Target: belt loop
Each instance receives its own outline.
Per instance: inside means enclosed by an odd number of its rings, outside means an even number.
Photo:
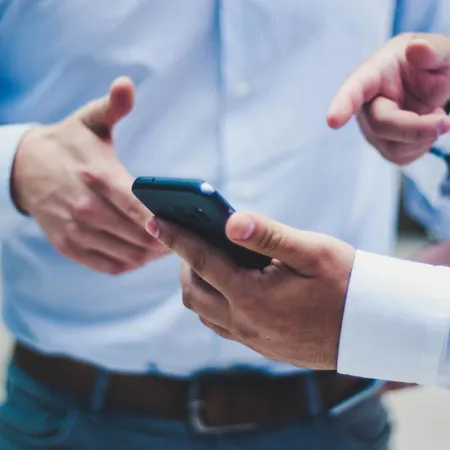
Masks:
[[[306,375],[306,390],[307,398],[308,402],[309,412],[311,416],[316,417],[320,415],[322,411],[322,399],[320,394],[319,387],[317,381],[317,376],[315,372],[311,372]]]
[[[94,417],[98,415],[102,410],[106,395],[109,382],[109,372],[103,369],[98,369],[96,375],[93,389],[90,401],[90,412]]]

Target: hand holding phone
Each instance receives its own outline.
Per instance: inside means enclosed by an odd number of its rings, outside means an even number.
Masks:
[[[245,268],[262,270],[271,263],[271,258],[246,249],[235,244],[227,238],[225,228],[228,219],[235,211],[229,203],[209,184],[202,180],[192,179],[145,177],[138,177],[132,187],[133,194],[156,216],[176,224],[198,235],[211,244],[225,252],[236,264]]]

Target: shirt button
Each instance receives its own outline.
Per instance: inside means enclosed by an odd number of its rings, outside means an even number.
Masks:
[[[234,91],[235,95],[240,98],[243,98],[249,95],[251,91],[251,87],[250,83],[243,81],[241,81],[235,85]]]

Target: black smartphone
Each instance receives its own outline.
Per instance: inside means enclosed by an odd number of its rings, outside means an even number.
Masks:
[[[132,190],[135,196],[156,216],[176,224],[200,236],[205,240],[223,251],[238,265],[247,268],[261,270],[270,264],[271,258],[246,249],[235,244],[227,238],[225,229],[227,220],[235,211],[229,203],[209,184],[203,180],[174,178],[140,177],[133,182]]]

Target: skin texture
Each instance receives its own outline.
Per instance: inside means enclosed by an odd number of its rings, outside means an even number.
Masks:
[[[145,224],[151,215],[131,193],[133,178],[118,160],[114,151],[113,126],[131,111],[134,103],[134,86],[128,78],[118,78],[111,86],[109,93],[104,97],[93,101],[57,124],[36,127],[25,135],[16,154],[11,181],[12,194],[18,208],[35,218],[50,241],[61,254],[92,269],[111,274],[117,274],[137,268],[149,261],[165,254],[168,250],[145,232]]]
[[[204,324],[225,338],[237,341],[273,360],[282,360],[298,366],[316,369],[335,369],[345,299],[355,254],[353,247],[341,241],[322,234],[295,230],[252,213],[235,213],[229,220],[227,226],[227,238],[245,247],[274,258],[271,265],[262,272],[240,268],[221,252],[205,243],[199,238],[167,222],[153,218],[147,223],[147,230],[172,250],[179,254],[184,261],[181,274],[184,305],[198,314]]]
[[[450,40],[446,36],[427,34],[403,34],[391,40],[350,75],[337,93],[330,106],[327,119],[330,127],[338,129],[344,126],[355,115],[361,129],[368,141],[388,160],[399,165],[409,164],[429,151],[438,137],[450,131],[450,119],[443,109],[450,99]]]
[[[181,275],[184,305],[199,315],[201,321],[222,337],[241,343],[270,359],[283,361],[305,368],[331,370],[336,369],[341,328],[347,290],[356,251],[350,245],[328,236],[317,233],[299,231],[252,213],[236,213],[229,219],[226,230],[229,239],[238,244],[273,258],[271,265],[262,272],[238,268],[228,257],[196,236],[160,219],[152,218],[147,224],[147,229],[152,235],[178,254],[183,260]],[[450,266],[450,242],[425,247],[412,257],[413,261]],[[412,387],[416,385],[395,382],[386,384],[384,392]]]

